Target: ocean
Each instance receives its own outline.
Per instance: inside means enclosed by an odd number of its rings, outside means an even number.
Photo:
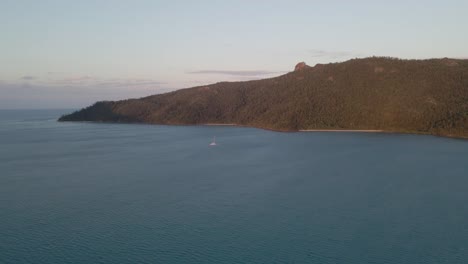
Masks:
[[[0,263],[305,263],[360,263],[468,263],[468,140],[405,134],[309,132],[285,133],[241,127],[205,126],[176,126],[55,122],[59,116],[72,110],[1,110],[0,115]],[[208,146],[215,135],[218,146]]]

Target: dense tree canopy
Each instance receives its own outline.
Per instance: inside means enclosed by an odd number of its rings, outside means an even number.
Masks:
[[[345,62],[305,67],[278,77],[261,80],[242,82],[224,82],[135,99],[112,102],[100,102],[74,113],[61,117],[59,121],[144,122],[158,124],[185,124],[228,123],[288,131],[304,129],[373,129],[397,132],[423,133],[450,136],[468,137],[468,60],[444,59],[418,60],[403,60],[391,58],[372,57],[372,58],[350,60]]]

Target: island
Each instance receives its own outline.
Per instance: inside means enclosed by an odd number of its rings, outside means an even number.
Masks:
[[[277,77],[265,79],[239,82],[224,82],[184,89],[142,98],[117,101],[102,101],[70,114],[61,116],[58,121],[82,121],[140,123],[175,125],[201,125],[206,124],[247,126],[282,131],[379,131],[403,133],[428,134],[452,137],[468,138],[468,60],[445,58],[441,59],[409,60],[385,57],[360,58],[338,63],[318,64],[312,67],[302,62],[297,64],[293,71]]]

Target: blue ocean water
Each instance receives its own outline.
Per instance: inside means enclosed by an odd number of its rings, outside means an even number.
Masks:
[[[325,263],[468,263],[468,141],[429,136],[353,133],[281,133],[249,128],[79,123],[57,123],[56,119],[67,110],[0,111],[0,263]],[[217,138],[218,147],[208,147],[213,135]]]

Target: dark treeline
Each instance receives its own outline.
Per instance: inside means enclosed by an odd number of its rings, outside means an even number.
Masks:
[[[180,90],[168,93],[141,98],[112,102],[100,102],[74,113],[61,117],[59,121],[142,122],[160,124],[183,124],[228,123],[288,131],[304,129],[371,129],[395,132],[422,133],[452,136],[468,137],[468,60],[444,59],[416,60],[404,60],[391,58],[374,57],[363,59],[355,59],[340,63],[302,67],[295,71],[275,78],[243,82],[226,82]]]

